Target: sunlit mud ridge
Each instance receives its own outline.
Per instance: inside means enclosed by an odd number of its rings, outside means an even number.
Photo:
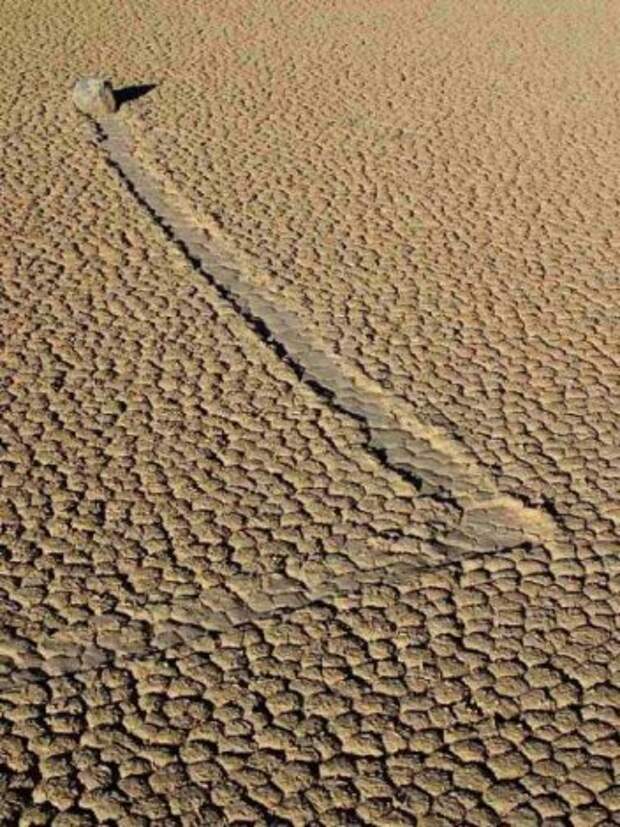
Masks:
[[[539,543],[560,555],[566,545],[560,528],[547,511],[526,506],[515,498],[500,494],[490,477],[467,456],[461,447],[438,430],[420,423],[403,402],[358,373],[354,374],[336,355],[327,353],[304,332],[297,317],[268,299],[248,283],[216,237],[199,225],[168,185],[135,158],[130,134],[119,117],[101,118],[97,132],[109,160],[137,199],[171,240],[179,245],[191,261],[214,285],[220,294],[295,371],[299,377],[332,405],[356,419],[367,434],[367,450],[410,483],[424,496],[450,503],[460,511],[459,528],[440,538],[435,565],[441,565],[468,553],[495,553]]]

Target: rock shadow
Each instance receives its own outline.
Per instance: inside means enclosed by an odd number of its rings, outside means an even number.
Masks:
[[[150,83],[148,84],[143,84],[131,85],[115,90],[114,95],[117,107],[118,109],[125,104],[136,100],[149,93],[159,85],[154,83]]]

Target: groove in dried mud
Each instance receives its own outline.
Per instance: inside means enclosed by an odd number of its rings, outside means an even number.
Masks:
[[[330,405],[356,420],[366,435],[366,449],[380,464],[396,473],[419,491],[420,495],[451,504],[461,513],[459,530],[439,539],[445,547],[457,553],[499,553],[531,543],[543,544],[552,551],[560,551],[564,543],[559,526],[546,509],[527,506],[515,498],[500,494],[490,478],[466,456],[459,446],[437,430],[417,421],[401,400],[387,395],[383,389],[341,363],[335,355],[325,353],[300,327],[299,319],[288,310],[279,308],[244,279],[239,269],[215,238],[178,204],[178,199],[135,159],[129,134],[119,117],[106,117],[97,126],[97,134],[108,159],[135,198],[164,232],[184,253],[194,268],[209,280],[218,293],[253,330],[295,373],[299,379]]]

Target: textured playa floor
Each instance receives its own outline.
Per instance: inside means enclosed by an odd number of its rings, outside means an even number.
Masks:
[[[528,0],[284,2],[11,0],[1,7],[0,238],[0,824],[109,825],[612,825],[620,818],[619,443],[618,250],[620,21],[615,3]],[[67,93],[76,77],[101,73],[119,86],[158,84],[97,126],[73,111]]]

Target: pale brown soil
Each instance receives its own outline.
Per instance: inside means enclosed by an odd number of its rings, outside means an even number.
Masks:
[[[102,0],[11,0],[0,9],[1,273],[0,333],[0,824],[119,825],[611,825],[620,817],[618,381],[618,135],[620,25],[615,3],[518,1],[192,2],[107,3]],[[152,82],[159,86],[98,127],[72,110],[68,91],[76,77],[100,73],[119,86]]]

